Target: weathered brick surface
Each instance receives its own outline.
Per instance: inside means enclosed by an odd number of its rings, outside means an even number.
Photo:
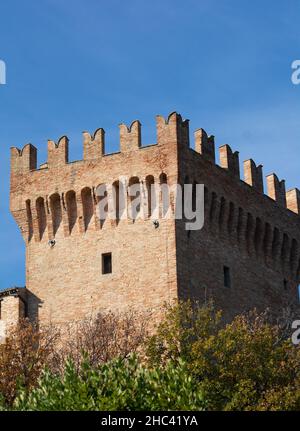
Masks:
[[[6,336],[19,320],[21,318],[25,316],[26,312],[26,289],[22,289],[18,293],[19,289],[12,288],[1,292],[0,303],[0,343],[4,341]]]
[[[300,281],[299,246],[300,242],[300,218],[296,210],[297,189],[289,193],[290,198],[289,207],[292,211],[284,207],[285,201],[282,195],[284,182],[280,183],[274,175],[268,177],[270,197],[262,193],[262,184],[261,167],[257,167],[251,159],[244,163],[244,182],[236,178],[238,170],[236,162],[238,156],[235,152],[234,162],[231,149],[221,146],[220,151],[221,167],[206,161],[204,157],[197,152],[187,148],[181,150],[179,156],[179,177],[182,183],[188,175],[189,181],[205,184],[205,222],[203,230],[186,232],[183,221],[178,221],[176,225],[177,265],[179,296],[199,298],[203,300],[212,296],[217,304],[225,311],[225,316],[231,319],[235,314],[257,307],[260,311],[269,308],[279,313],[284,305],[291,305],[297,308],[299,303],[297,287]],[[224,287],[223,266],[230,267],[231,288]]]
[[[141,125],[136,121],[128,128],[124,125],[120,126],[121,152],[110,155],[104,155],[104,130],[99,128],[94,135],[84,132],[84,160],[68,164],[68,141],[65,136],[57,143],[48,142],[48,163],[36,170],[36,149],[27,145],[22,152],[12,148],[11,167],[11,210],[26,242],[26,283],[28,294],[28,313],[43,322],[59,323],[82,319],[86,315],[100,310],[157,309],[166,301],[182,297],[195,297],[202,300],[213,295],[217,304],[223,308],[228,317],[250,308],[281,307],[288,301],[297,304],[296,288],[299,282],[300,216],[294,212],[298,207],[297,192],[289,192],[287,204],[291,210],[284,207],[283,188],[274,182],[270,183],[272,199],[262,193],[261,169],[250,159],[245,165],[245,182],[239,179],[238,153],[233,153],[228,145],[221,148],[221,167],[215,164],[214,137],[208,137],[202,128],[195,133],[196,151],[190,149],[188,123],[174,112],[166,119],[157,116],[157,145],[141,147]],[[152,220],[122,220],[118,223],[107,220],[102,224],[97,218],[95,189],[100,184],[107,184],[109,194],[111,185],[122,176],[137,178],[144,185],[149,174],[159,183],[161,174],[165,174],[169,184],[183,183],[187,178],[190,183],[196,182],[205,184],[205,222],[203,230],[187,232],[183,220],[160,220],[159,228],[155,228]],[[101,254],[112,252],[112,274],[102,274]],[[230,267],[231,288],[224,288],[223,267]],[[54,239],[57,243],[51,248],[47,242]]]

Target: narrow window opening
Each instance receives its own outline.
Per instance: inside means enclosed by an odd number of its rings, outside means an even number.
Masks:
[[[39,237],[40,241],[43,237],[45,230],[46,230],[47,222],[46,214],[45,205],[44,199],[41,197],[39,197],[36,202],[36,208],[38,221],[39,235]]]
[[[129,202],[130,216],[133,222],[136,220],[141,209],[141,195],[140,182],[138,177],[132,177],[129,181]]]
[[[59,194],[56,193],[50,197],[50,205],[52,218],[53,230],[54,237],[57,233],[61,225],[62,220],[62,216],[61,201]]]
[[[69,226],[69,233],[72,233],[74,227],[75,227],[77,220],[77,208],[76,195],[74,191],[68,191],[66,195],[66,203],[67,211]]]
[[[226,266],[225,265],[223,269],[224,275],[224,287],[229,288],[231,287],[231,281],[230,272],[230,268]]]
[[[155,194],[154,183],[155,185],[154,177],[152,176],[147,176],[146,179],[146,185],[148,202],[148,206],[147,210],[148,214],[148,217],[151,217],[154,209],[155,209]]]
[[[81,192],[83,215],[84,225],[85,231],[87,231],[93,216],[94,212],[94,207],[92,193],[91,189],[89,187],[85,187]]]
[[[102,254],[102,274],[107,274],[112,273],[112,254],[110,253],[104,253],[106,254]]]
[[[288,282],[285,278],[283,281],[283,284],[284,290],[287,290],[288,286]]]
[[[171,198],[168,187],[168,179],[166,174],[162,173],[159,178],[160,188],[160,215],[164,218],[168,212],[170,200]]]
[[[27,200],[26,203],[27,220],[28,226],[28,239],[29,241],[32,239],[33,233],[33,223],[31,207],[31,201],[29,200]]]

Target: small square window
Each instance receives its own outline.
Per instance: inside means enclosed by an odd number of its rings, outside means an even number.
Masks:
[[[112,254],[110,253],[104,253],[106,254],[102,254],[102,274],[107,274],[112,273]]]
[[[225,265],[223,269],[224,273],[224,287],[229,288],[231,287],[231,281],[230,272],[230,268],[226,266]]]

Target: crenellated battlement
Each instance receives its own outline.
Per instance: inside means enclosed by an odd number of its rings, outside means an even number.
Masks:
[[[166,118],[160,115],[156,116],[157,140],[156,146],[169,145],[177,148],[179,152],[190,147],[189,120],[183,120],[180,114],[173,112]],[[299,214],[300,210],[299,189],[293,189],[286,192],[284,179],[280,181],[275,173],[266,176],[267,190],[267,195],[271,198],[280,206]],[[26,144],[22,150],[15,147],[11,148],[11,175],[15,178],[22,176],[37,170],[37,149],[31,144]],[[106,155],[105,148],[105,132],[104,128],[99,128],[92,134],[86,131],[83,132],[83,160],[71,164],[95,161],[101,161],[102,157]],[[119,125],[120,135],[120,154],[124,156],[147,147],[142,147],[142,127],[139,120],[135,120],[128,126],[123,123]],[[69,164],[69,140],[67,136],[62,136],[58,141],[48,140],[48,161],[41,165],[39,169],[60,169]],[[216,164],[215,145],[215,137],[208,135],[204,129],[200,128],[194,132],[194,145],[195,151],[212,164]],[[231,176],[237,180],[241,180],[240,173],[239,152],[232,150],[230,146],[226,144],[219,147],[220,166]],[[264,193],[262,165],[257,165],[251,158],[243,162],[244,182],[260,193]]]
[[[207,160],[208,160],[213,163],[215,163],[215,147],[214,136],[208,136],[204,129],[200,128],[201,129],[196,130],[194,134],[195,140],[195,150],[200,154]]]
[[[226,144],[227,145],[224,145],[219,148],[220,154],[220,164],[222,168],[227,169],[228,173],[239,179],[240,177],[239,155],[238,151],[233,152],[230,146]]]
[[[103,128],[98,128],[94,133],[93,135],[86,131],[83,132],[83,136],[84,160],[91,160],[101,158],[105,153],[105,132]]]
[[[275,200],[278,204],[279,205],[283,207],[287,207],[286,195],[285,180],[279,180],[276,174],[273,173],[267,176],[267,184],[268,196]]]
[[[15,176],[21,174],[28,172],[37,168],[37,149],[31,144],[26,144],[21,150],[15,147],[11,147],[11,174]]]
[[[286,192],[286,198],[287,208],[296,213],[300,215],[300,193],[299,189],[295,188],[290,190]]]
[[[140,148],[141,146],[141,123],[137,120],[134,120],[128,128],[125,124],[121,124],[119,125],[120,133],[120,151],[123,152],[128,152],[133,151]]]
[[[263,182],[262,165],[257,166],[255,162],[251,159],[250,159],[243,162],[244,170],[244,181],[251,186],[256,190],[261,193],[263,193]]]
[[[57,143],[51,140],[48,140],[48,159],[47,163],[49,169],[59,167],[61,167],[68,163],[69,159],[69,140],[67,136],[62,136],[58,141]]]

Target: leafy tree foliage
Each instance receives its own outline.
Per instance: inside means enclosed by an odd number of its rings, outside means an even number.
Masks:
[[[248,314],[238,316],[229,324],[221,326],[221,314],[215,311],[211,303],[204,307],[196,307],[187,302],[174,307],[167,307],[165,318],[159,326],[155,335],[150,338],[148,345],[148,356],[152,364],[157,364],[171,359],[174,364],[181,359],[186,362],[190,375],[198,381],[207,402],[207,408],[211,410],[300,410],[300,352],[298,348],[292,345],[290,339],[283,338],[279,326],[270,324],[267,320],[266,314],[259,314],[255,311]]]
[[[145,322],[132,316],[115,316],[111,313],[82,322],[68,336],[67,343],[61,343],[59,334],[52,328],[39,329],[26,320],[11,332],[6,344],[0,346],[0,405],[2,409],[33,410],[277,410],[300,410],[300,350],[290,342],[286,325],[271,324],[267,313],[259,314],[255,311],[235,317],[232,322],[225,324],[220,313],[211,303],[203,306],[189,302],[165,306],[165,315],[152,335],[148,335]]]
[[[55,375],[48,371],[44,372],[36,388],[28,392],[22,390],[15,402],[14,407],[19,410],[106,410],[110,411],[119,410],[202,410],[205,406],[199,386],[188,373],[186,367],[180,359],[176,365],[171,362],[164,367],[157,367],[153,369],[141,364],[135,355],[129,358],[113,360],[96,368],[92,368],[87,358],[83,361],[79,374],[73,362],[67,362],[63,376]]]

